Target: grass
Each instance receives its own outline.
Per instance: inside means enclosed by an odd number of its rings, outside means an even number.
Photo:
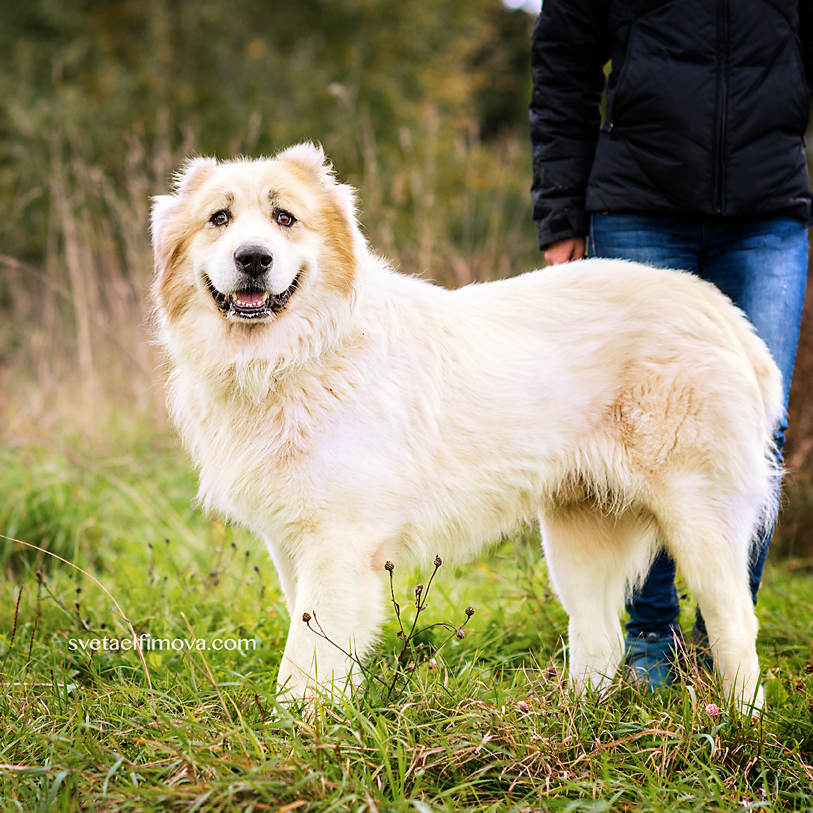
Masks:
[[[84,569],[84,573],[40,551],[0,538],[0,725],[0,811],[202,811],[653,810],[813,810],[813,653],[813,560],[790,559],[769,565],[759,607],[768,710],[753,726],[728,713],[709,677],[687,673],[676,690],[646,697],[619,679],[608,696],[573,698],[566,689],[565,616],[548,585],[537,534],[530,530],[500,543],[485,561],[440,568],[420,624],[462,624],[467,606],[475,608],[462,640],[454,637],[433,656],[450,631],[439,626],[418,636],[421,656],[407,681],[397,681],[401,643],[393,611],[370,670],[396,688],[391,699],[373,679],[341,704],[322,704],[313,720],[277,703],[273,684],[290,621],[271,564],[261,545],[246,533],[203,516],[194,506],[195,479],[184,454],[163,430],[158,366],[145,317],[150,252],[146,232],[147,194],[162,190],[168,168],[183,156],[154,157],[136,135],[128,143],[118,181],[90,162],[88,145],[57,130],[50,152],[48,241],[40,264],[4,255],[1,300],[15,303],[0,326],[4,360],[0,404],[5,419],[0,439],[0,533],[34,544]],[[341,150],[334,154],[341,176],[360,188],[362,222],[372,245],[407,273],[424,274],[451,286],[531,269],[539,258],[527,207],[528,147],[511,133],[484,148],[476,131],[447,132],[430,108],[425,124],[386,151],[363,125],[353,172],[344,173]],[[785,549],[807,550],[802,504],[811,486],[798,477]],[[395,595],[411,626],[415,585],[430,575],[395,572]],[[169,642],[138,655],[116,647],[131,634]]]
[[[442,628],[420,638],[426,654],[399,695],[389,702],[372,681],[345,702],[321,704],[314,720],[277,704],[272,686],[289,622],[272,567],[260,545],[243,532],[208,519],[192,508],[195,478],[171,440],[147,449],[66,455],[23,447],[3,461],[0,485],[7,496],[2,526],[27,533],[95,576],[118,601],[137,634],[187,642],[184,649],[146,650],[146,670],[134,652],[111,649],[128,631],[110,598],[86,575],[32,551],[8,546],[3,559],[9,577],[0,584],[0,714],[4,732],[0,749],[0,811],[202,811],[655,810],[813,810],[813,562],[797,560],[770,563],[758,607],[762,628],[760,647],[769,705],[761,720],[746,723],[726,708],[708,677],[687,672],[674,690],[646,697],[619,679],[608,696],[571,697],[565,684],[564,614],[548,586],[535,532],[529,530],[498,545],[486,560],[458,566],[447,563],[437,572],[422,622],[462,621],[467,604],[476,609],[463,640],[453,638],[432,661],[431,648],[448,635]],[[375,671],[390,676],[400,647],[394,611],[383,634]],[[407,624],[411,623],[417,575],[395,571],[393,584]],[[216,641],[253,641],[257,649],[212,649]],[[92,650],[90,642],[107,638],[108,649]],[[683,622],[692,624],[688,601]]]
[[[323,705],[313,720],[276,703],[273,682],[289,623],[268,555],[250,535],[203,516],[193,505],[194,476],[175,442],[153,424],[162,420],[161,374],[146,318],[151,255],[146,227],[150,195],[165,192],[170,170],[200,147],[215,118],[232,139],[215,150],[222,157],[255,152],[263,127],[277,138],[300,127],[301,82],[274,82],[282,96],[262,87],[263,108],[202,107],[190,117],[168,97],[170,7],[159,1],[155,28],[129,31],[129,48],[146,34],[147,73],[159,79],[146,128],[125,115],[114,137],[107,116],[87,127],[72,108],[103,109],[72,94],[94,88],[94,72],[75,74],[82,57],[72,36],[67,51],[35,47],[33,35],[9,51],[16,66],[42,52],[48,83],[36,91],[10,73],[13,128],[5,145],[5,247],[0,254],[0,533],[24,540],[80,566],[85,574],[41,552],[1,539],[0,548],[0,811],[174,811],[683,810],[813,810],[813,612],[813,559],[770,562],[758,609],[768,708],[758,724],[747,725],[726,710],[706,677],[688,674],[676,690],[646,697],[619,680],[608,697],[572,698],[565,687],[564,613],[549,589],[536,535],[531,530],[498,545],[485,561],[439,569],[421,623],[462,622],[467,605],[475,607],[463,640],[452,638],[432,663],[431,649],[448,635],[441,627],[418,637],[427,656],[391,701],[373,681],[345,703]],[[442,93],[408,116],[398,116],[389,140],[375,130],[367,108],[353,101],[354,80],[317,105],[326,125],[306,132],[322,140],[342,179],[359,187],[362,224],[372,246],[403,270],[452,286],[528,271],[540,261],[528,204],[530,157],[525,129],[482,141],[475,120],[460,122],[446,108],[457,87],[448,65],[460,62],[451,42],[432,85]],[[783,535],[775,549],[811,553],[810,387],[813,347],[803,335],[791,408],[796,476]],[[189,644],[183,649],[147,649],[143,665],[135,653],[111,648],[130,633],[113,597],[138,635]],[[372,669],[391,682],[401,645],[392,613]],[[414,585],[428,576],[395,571],[395,589],[409,625]],[[310,46],[295,49],[294,67],[316,88],[325,85],[309,68],[325,56]],[[200,104],[213,86],[218,53],[207,51]],[[199,641],[251,641],[256,649],[197,649]],[[127,105],[129,80],[122,90],[106,81],[98,89]],[[222,49],[231,73],[241,49]],[[269,57],[290,63],[288,49],[269,48]],[[78,21],[86,45],[93,20]],[[490,65],[477,69],[496,88]],[[130,51],[121,77],[134,75]],[[390,57],[407,69],[400,47]],[[309,26],[306,44],[320,39]],[[467,63],[462,78],[477,79]]]

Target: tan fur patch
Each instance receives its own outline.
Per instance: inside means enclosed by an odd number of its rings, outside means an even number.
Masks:
[[[161,237],[162,243],[160,250],[156,250],[156,275],[151,290],[153,298],[164,311],[170,320],[177,320],[188,307],[195,290],[194,280],[188,267],[187,248],[198,229],[176,217],[167,226]]]

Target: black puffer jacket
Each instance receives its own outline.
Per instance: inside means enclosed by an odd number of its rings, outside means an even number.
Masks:
[[[805,161],[804,139],[813,91],[813,0],[545,0],[531,43],[534,89],[530,112],[534,167],[532,194],[541,247],[564,238],[588,234],[589,212],[644,213],[733,218],[784,215],[811,221],[811,194]],[[613,66],[607,85],[606,115],[601,125],[599,106],[605,83],[603,67],[610,58]]]

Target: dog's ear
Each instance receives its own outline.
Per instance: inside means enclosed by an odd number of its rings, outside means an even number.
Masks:
[[[322,147],[311,142],[303,142],[286,149],[277,155],[277,159],[292,165],[308,176],[318,181],[335,183],[333,169],[329,162],[327,162]]]
[[[150,223],[150,230],[157,271],[162,264],[168,250],[167,241],[167,234],[170,222],[177,209],[178,199],[173,195],[160,195],[152,198],[152,203]]]
[[[217,166],[217,161],[213,158],[200,156],[187,160],[174,177],[174,191],[176,195],[181,196],[186,195],[196,190],[210,176]]]
[[[288,148],[277,155],[277,159],[305,181],[317,186],[321,191],[323,219],[322,230],[326,244],[334,249],[323,258],[324,267],[329,268],[332,259],[336,262],[331,272],[325,275],[329,285],[348,294],[352,292],[355,270],[365,260],[366,244],[356,219],[356,194],[353,187],[337,181],[333,167],[326,159],[322,147],[311,142],[304,142]]]
[[[165,269],[172,252],[179,239],[179,235],[175,217],[180,207],[181,198],[195,191],[210,176],[217,166],[217,161],[213,158],[197,157],[187,161],[173,177],[173,194],[157,196],[152,199],[151,222],[150,226],[156,271],[159,277]]]
[[[309,180],[316,182],[326,190],[330,198],[334,200],[342,217],[346,217],[355,224],[356,210],[356,191],[352,186],[341,183],[336,179],[335,171],[332,165],[326,158],[322,146],[309,142],[303,142],[286,149],[277,155],[277,160],[285,163]]]
[[[177,229],[173,227],[178,205],[178,198],[172,194],[153,197],[152,202],[150,229],[151,233],[156,280],[165,275],[177,238]]]
[[[188,226],[180,213],[182,198],[180,194],[156,196],[152,199],[151,220],[150,227],[153,251],[154,275],[151,287],[151,296],[153,303],[160,306],[156,313],[162,311],[168,313],[178,310],[178,303],[187,300],[189,295],[185,285],[183,275],[173,274],[172,269],[177,261],[179,248],[188,234]]]

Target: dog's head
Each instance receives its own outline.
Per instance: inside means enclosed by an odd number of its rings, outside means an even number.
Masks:
[[[287,149],[271,160],[217,162],[210,158],[191,159],[177,176],[173,194],[155,198],[152,213],[152,232],[156,274],[152,288],[165,340],[167,332],[205,342],[206,337],[228,337],[233,347],[251,340],[256,352],[269,334],[291,332],[281,327],[304,319],[312,330],[319,309],[333,310],[338,300],[351,300],[365,244],[355,220],[354,190],[337,182],[319,147],[306,143]],[[284,351],[284,339],[276,348]]]

